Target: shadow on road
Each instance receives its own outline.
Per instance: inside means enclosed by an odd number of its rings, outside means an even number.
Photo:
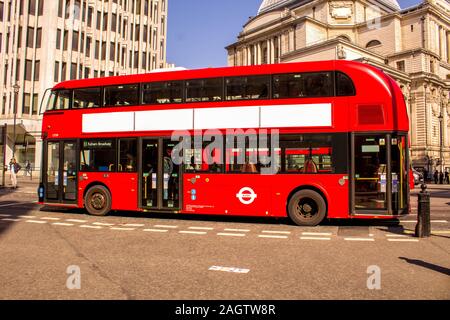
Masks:
[[[450,269],[437,265],[426,262],[422,260],[415,259],[411,259],[404,257],[399,257],[399,259],[403,260],[411,264],[417,265],[434,271],[442,273],[448,276],[450,276]]]

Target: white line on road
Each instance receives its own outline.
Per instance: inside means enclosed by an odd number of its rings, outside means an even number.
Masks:
[[[134,228],[128,228],[114,227],[109,228],[112,230],[123,231],[132,231],[136,229]]]
[[[407,235],[403,234],[386,234],[386,237],[408,237]]]
[[[375,239],[371,238],[344,238],[344,240],[349,241],[375,241]]]
[[[244,237],[245,235],[246,234],[232,233],[217,233],[218,236],[223,236],[238,237]]]
[[[75,224],[67,223],[55,222],[57,223],[52,223],[52,225],[63,226],[72,226]]]
[[[445,231],[432,231],[432,233],[441,234],[450,234],[450,231],[443,230]]]
[[[108,223],[106,223],[94,222],[93,225],[106,226],[114,226],[114,224]]]
[[[246,269],[231,267],[213,266],[208,269],[208,270],[213,271],[218,271],[236,273],[240,273],[245,274],[249,272],[250,270],[251,269]]]
[[[244,273],[244,274],[249,272],[250,270],[251,269],[246,269],[231,267],[213,266],[208,269],[208,270],[213,271],[219,271],[237,273]]]
[[[8,214],[0,214],[0,217],[9,217],[12,215]]]
[[[207,232],[201,231],[179,231],[179,233],[184,234],[188,234],[203,235],[207,234]]]
[[[327,237],[310,237],[306,236],[308,237],[300,237],[301,240],[331,240],[331,238]]]
[[[449,221],[445,220],[432,220],[429,222],[434,223],[446,223]],[[399,222],[410,223],[417,223],[417,220],[402,220]]]
[[[288,237],[289,236],[273,235],[258,235],[259,238],[268,238],[283,239],[287,239]]]
[[[262,233],[280,234],[291,234],[291,232],[287,231],[275,231],[267,230],[263,230]]]
[[[45,220],[56,221],[60,220],[60,218],[50,217],[43,217],[39,219]]]
[[[36,216],[30,216],[22,215],[17,216],[20,218],[31,219],[36,218]]]
[[[129,227],[142,227],[145,225],[143,224],[133,224],[129,223],[131,224],[125,224],[122,226]]]
[[[104,227],[98,226],[84,225],[80,225],[80,228],[96,229],[101,229]]]
[[[47,221],[30,220],[26,220],[26,222],[30,223],[43,224],[47,223]]]
[[[154,225],[154,227],[159,228],[166,228],[173,229],[178,228],[178,226],[164,225]]]
[[[419,240],[417,239],[388,239],[388,241],[393,242],[419,242]]]
[[[73,219],[66,219],[66,221],[71,222],[81,223],[85,223],[89,221],[85,220]]]
[[[13,218],[4,218],[0,220],[6,221],[17,222],[23,221],[21,219]]]
[[[33,202],[19,202],[17,203],[12,203],[0,205],[0,207],[5,207],[12,206],[21,205],[35,203]]]
[[[302,232],[302,235],[309,236],[331,236],[332,234],[333,233],[328,233],[312,232]]]
[[[209,227],[198,227],[192,226],[194,227],[190,227],[187,229],[198,230],[212,230],[215,228]]]
[[[163,233],[168,232],[168,230],[162,229],[145,229],[142,231],[149,232],[154,232]]]
[[[247,229],[239,229],[225,228],[224,231],[233,232],[248,232],[251,230]]]

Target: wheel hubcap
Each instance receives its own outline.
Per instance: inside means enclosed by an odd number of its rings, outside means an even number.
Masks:
[[[309,198],[303,198],[298,201],[296,208],[297,213],[303,218],[306,219],[311,219],[318,214],[318,207],[315,201]]]
[[[106,200],[104,195],[99,193],[95,193],[91,198],[91,205],[94,209],[99,210],[103,209],[105,205]]]

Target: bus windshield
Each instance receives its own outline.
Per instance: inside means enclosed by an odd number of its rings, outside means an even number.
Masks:
[[[47,103],[46,110],[46,111],[53,110],[60,110],[69,109],[70,104],[71,100],[71,92],[73,91],[67,90],[53,90],[51,93]]]

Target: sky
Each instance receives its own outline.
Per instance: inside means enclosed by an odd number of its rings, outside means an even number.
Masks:
[[[168,10],[167,62],[174,63],[178,67],[183,67],[191,69],[226,66],[227,60],[226,46],[236,42],[238,34],[242,31],[244,25],[250,17],[256,15],[262,0],[168,0],[169,5]],[[402,9],[418,3],[422,0],[398,0]]]

